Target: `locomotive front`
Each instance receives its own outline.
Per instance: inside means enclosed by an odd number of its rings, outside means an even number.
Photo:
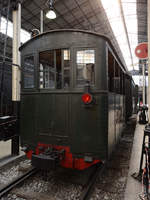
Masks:
[[[22,80],[21,103],[20,119],[21,135],[21,144],[27,155],[32,160],[32,164],[37,167],[43,169],[50,169],[60,165],[67,168],[72,168],[82,170],[92,165],[107,159],[109,151],[108,130],[108,114],[107,67],[106,65],[107,45],[106,38],[83,31],[61,30],[44,33],[30,40],[20,48],[22,64]]]

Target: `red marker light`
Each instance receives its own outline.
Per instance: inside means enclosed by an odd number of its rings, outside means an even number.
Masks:
[[[86,104],[90,104],[92,101],[92,96],[88,93],[86,93],[82,95],[82,101]]]

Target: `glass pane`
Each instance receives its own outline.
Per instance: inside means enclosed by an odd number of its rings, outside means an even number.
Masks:
[[[82,51],[77,51],[77,55],[76,59],[77,65],[77,85],[80,86],[84,85],[87,82],[85,81],[89,81],[92,84],[94,84],[95,80],[95,50],[80,50]]]
[[[43,52],[40,53],[40,71],[39,75],[40,75],[39,79],[40,83],[40,88],[60,89],[65,89],[69,87],[70,85],[70,50],[66,49],[65,50],[59,49],[55,50],[51,50]]]
[[[34,88],[34,57],[32,56],[28,57],[27,56],[24,60],[24,88]]]
[[[108,52],[108,79],[109,77],[108,82],[108,88],[110,92],[115,92],[115,88],[114,90],[115,86],[114,88],[115,82],[115,73],[114,75],[115,69],[115,59],[111,52],[109,50]]]
[[[64,68],[64,87],[65,89],[69,88],[70,84],[70,70],[65,70]]]
[[[65,51],[64,49],[64,60],[70,60],[70,51],[66,49]]]
[[[66,50],[68,49],[64,50],[64,89],[68,89],[70,86],[70,50]]]
[[[61,53],[61,49],[57,49],[59,50],[56,50],[56,89],[62,89],[62,62]]]
[[[40,61],[39,59],[40,65],[40,88],[55,88],[55,74],[54,57],[54,51],[44,51],[46,52],[41,52],[40,55]]]
[[[120,70],[119,65],[116,61],[115,64],[115,92],[119,94],[120,92]]]

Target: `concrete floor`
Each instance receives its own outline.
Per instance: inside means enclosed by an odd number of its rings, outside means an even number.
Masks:
[[[0,159],[7,156],[11,154],[11,140],[9,140],[5,142],[1,141],[0,142]]]
[[[139,171],[140,161],[142,149],[142,145],[144,132],[145,125],[141,125],[137,123],[135,131],[133,146],[132,151],[131,157],[130,164],[129,172],[127,182],[125,193],[124,200],[136,200],[140,199],[139,196],[139,194],[142,194],[142,184],[131,176],[134,173]]]
[[[24,151],[23,153],[20,149],[20,154],[17,156],[12,156],[11,153],[11,140],[7,140],[9,141],[0,141],[0,167],[1,167],[9,162],[10,162],[23,155],[24,155]]]

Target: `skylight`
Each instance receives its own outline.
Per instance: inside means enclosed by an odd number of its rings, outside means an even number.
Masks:
[[[26,41],[30,39],[30,34],[26,31],[23,29],[21,29],[21,43],[25,43]],[[6,32],[6,27],[7,23],[6,19],[2,17],[1,20],[1,28],[0,33],[1,31],[4,35]],[[9,21],[8,24],[8,28],[7,35],[12,38],[13,38],[13,26],[12,22]]]
[[[136,0],[131,0],[133,1],[127,0],[121,0],[123,11],[124,16],[127,29],[132,56],[131,57],[130,50],[128,45],[127,36],[125,30],[121,13],[120,5],[119,4],[119,0],[112,0],[114,1],[106,0],[101,0],[102,4],[104,8],[109,21],[112,29],[117,40],[125,60],[128,70],[133,70],[133,66],[134,64],[134,69],[138,70],[138,60],[136,57],[134,52],[136,47],[138,43],[137,34],[137,21],[136,4]],[[133,61],[132,59],[133,57]]]

